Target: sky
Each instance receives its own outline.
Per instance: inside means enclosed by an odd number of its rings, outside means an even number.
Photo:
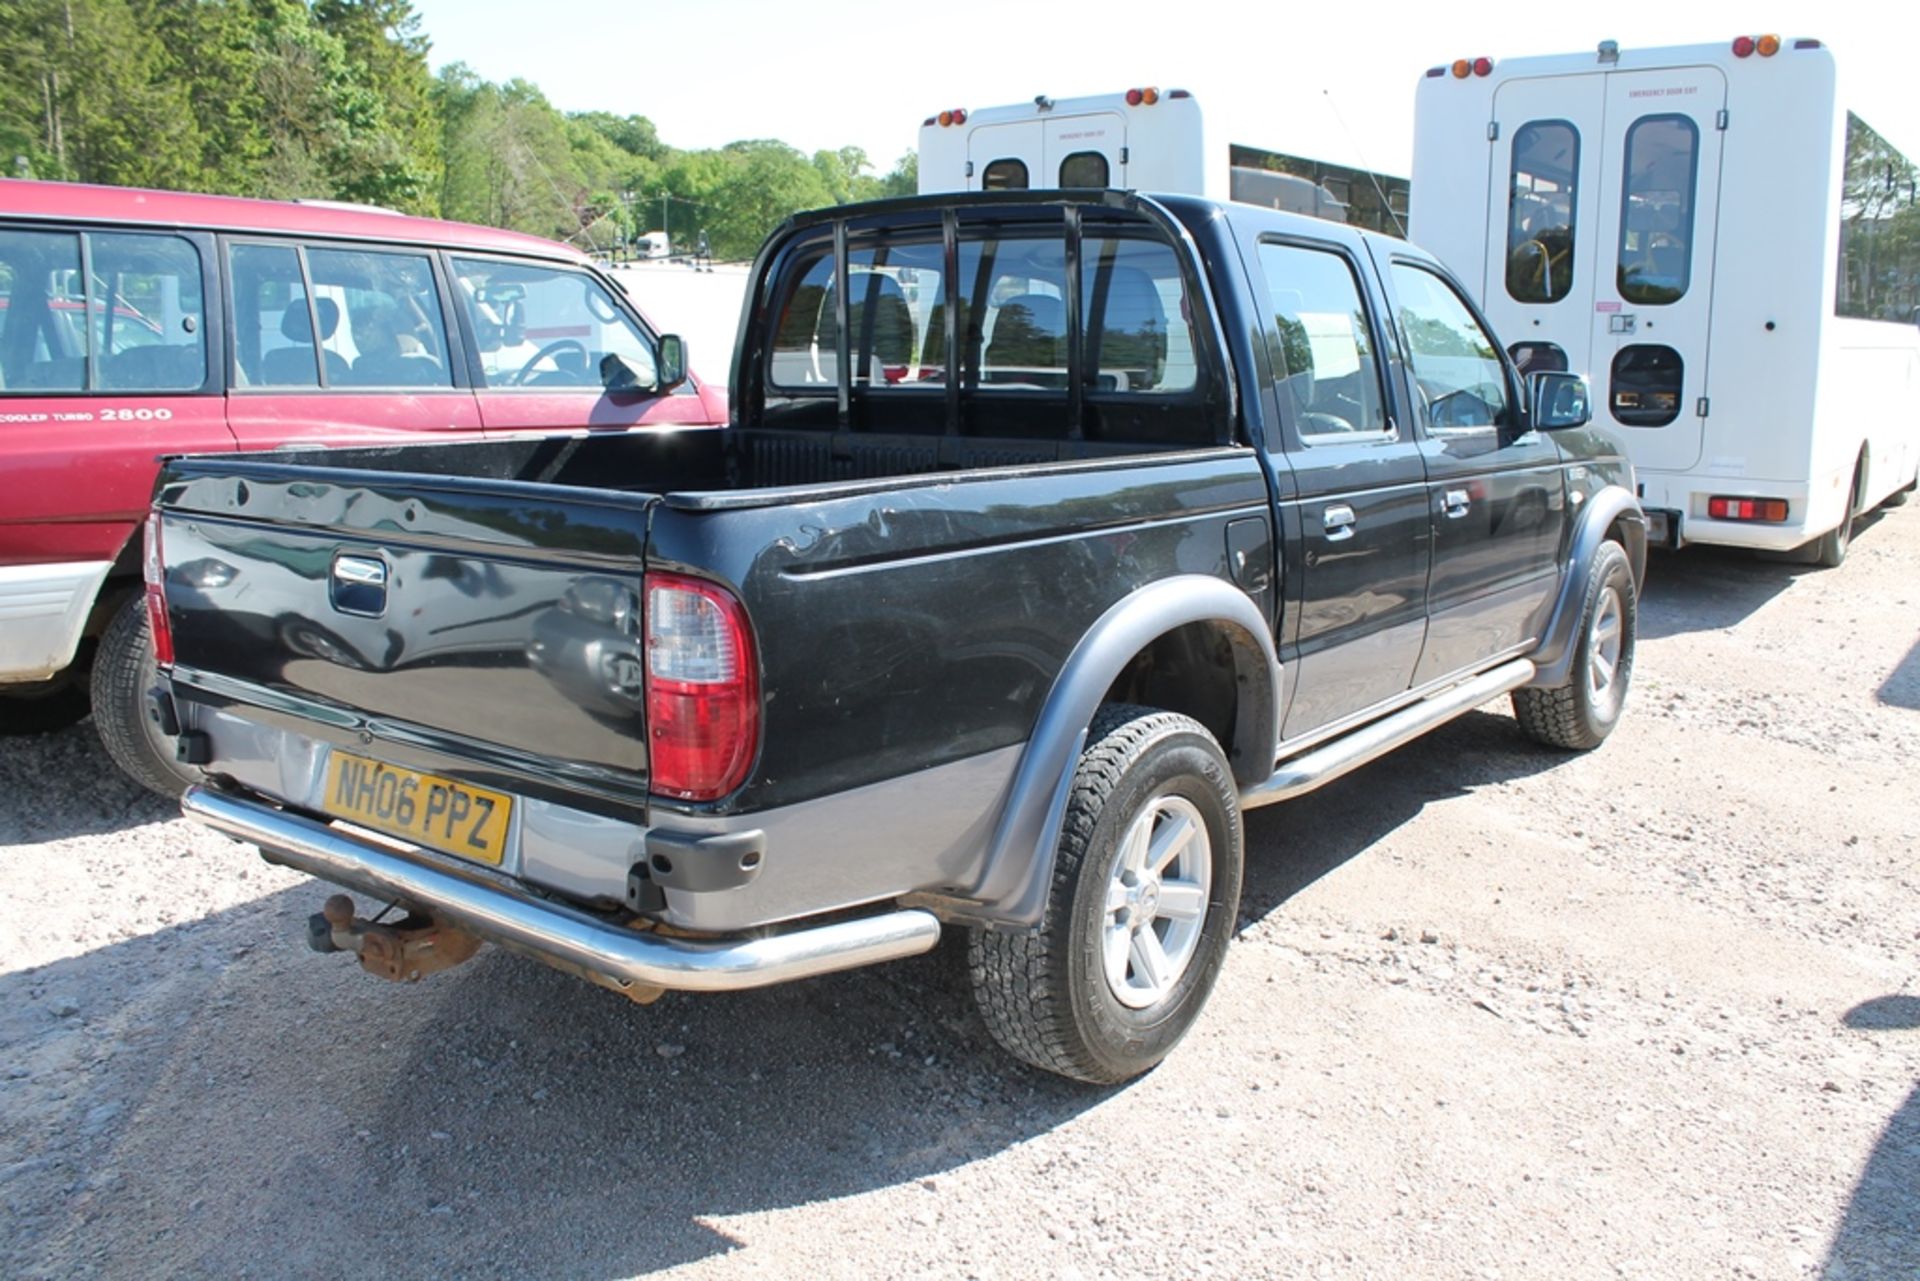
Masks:
[[[1729,41],[1741,33],[1820,38],[1835,53],[1848,105],[1909,156],[1920,161],[1920,92],[1915,89],[1920,7],[1909,0],[1816,4],[1620,0],[1604,9],[1591,3],[1478,6],[1403,2],[1233,5],[1207,0],[1057,4],[979,0],[875,4],[841,0],[706,0],[669,6],[633,0],[570,0],[532,31],[525,0],[415,0],[435,68],[460,60],[490,80],[530,79],[563,111],[599,110],[650,117],[665,142],[679,148],[707,148],[746,138],[778,138],[806,152],[858,145],[882,173],[916,145],[920,121],[940,110],[1119,91],[1135,86],[1190,89],[1201,102],[1214,140],[1225,127],[1230,141],[1402,175],[1410,173],[1414,87],[1426,68],[1462,57],[1509,57],[1591,50],[1604,38],[1628,47]]]

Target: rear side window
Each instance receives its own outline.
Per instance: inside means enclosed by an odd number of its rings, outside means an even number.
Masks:
[[[195,245],[181,237],[161,234],[0,231],[0,395],[23,396],[65,391],[193,391],[204,385],[207,369],[201,259]]]
[[[1270,321],[1267,339],[1278,391],[1286,415],[1306,442],[1344,440],[1371,433],[1385,440],[1387,421],[1380,374],[1358,281],[1349,262],[1337,252],[1268,241],[1260,246],[1260,264],[1266,283]]]
[[[658,379],[652,343],[602,284],[585,272],[549,264],[500,259],[455,258],[455,285],[474,332],[486,388],[573,388],[598,393],[618,379],[626,386],[622,365],[631,370],[633,383],[648,387]]]
[[[1478,431],[1511,425],[1506,371],[1496,346],[1452,287],[1432,271],[1396,261],[1391,268],[1399,307],[1398,319],[1416,387],[1425,408],[1429,430],[1442,434],[1454,430]]]
[[[1689,286],[1699,131],[1691,119],[1681,115],[1658,115],[1641,118],[1628,129],[1624,151],[1624,185],[1616,282],[1623,299],[1642,305],[1669,304],[1681,300]]]
[[[1023,190],[1029,187],[1028,168],[1022,160],[1011,158],[1002,158],[989,162],[982,174],[982,190]]]
[[[328,386],[339,388],[410,387],[452,387],[444,322],[430,262],[424,255],[312,248],[306,250],[315,303],[332,303],[339,320],[321,339],[328,366]]]
[[[318,388],[320,384],[315,342],[316,322],[321,335],[330,337],[340,324],[340,308],[334,299],[310,306],[298,253],[292,246],[237,244],[229,248],[229,273],[233,298],[236,358],[236,385],[243,387]],[[329,374],[337,378],[346,374],[345,361],[336,354],[331,357]]]
[[[1508,254],[1506,279],[1509,295],[1522,303],[1552,303],[1566,297],[1572,286],[1576,221],[1576,185],[1579,163],[1579,135],[1571,123],[1559,120],[1530,122],[1515,132],[1512,147],[1512,172],[1508,219]]]

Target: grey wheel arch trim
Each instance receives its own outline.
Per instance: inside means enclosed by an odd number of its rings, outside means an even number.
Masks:
[[[1281,674],[1268,623],[1248,596],[1224,580],[1198,575],[1181,575],[1151,584],[1109,607],[1070,654],[1046,701],[1016,771],[976,885],[957,899],[942,899],[940,905],[956,916],[1016,926],[1037,926],[1043,910],[1060,829],[1076,765],[1091,722],[1111,686],[1131,660],[1158,637],[1194,622],[1222,624],[1233,644],[1237,691],[1234,742],[1225,744],[1238,785],[1244,788],[1271,775],[1274,760]]]
[[[1634,495],[1621,486],[1606,486],[1591,496],[1584,506],[1572,539],[1567,569],[1539,646],[1530,657],[1538,670],[1529,687],[1556,688],[1566,683],[1578,645],[1578,634],[1585,597],[1587,577],[1597,552],[1615,523],[1624,520],[1625,547],[1636,587],[1644,581],[1646,557],[1646,519]]]

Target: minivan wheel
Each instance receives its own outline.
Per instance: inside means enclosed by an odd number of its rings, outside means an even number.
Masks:
[[[151,647],[144,596],[136,593],[118,609],[108,626],[95,655],[91,684],[94,723],[101,741],[116,764],[136,782],[167,799],[176,799],[189,784],[200,781],[200,770],[176,762],[173,743],[147,715],[147,693],[159,682]]]
[[[1014,1056],[1050,1072],[1093,1083],[1122,1082],[1159,1064],[1191,1027],[1213,986],[1236,920],[1242,873],[1242,829],[1236,787],[1220,746],[1205,728],[1185,715],[1113,703],[1097,715],[1075,772],[1040,927],[1032,933],[976,930],[969,940],[969,971],[977,1005],[993,1038]]]
[[[1621,714],[1632,675],[1637,631],[1637,595],[1630,563],[1623,547],[1611,540],[1601,543],[1589,571],[1576,649],[1566,682],[1554,688],[1517,688],[1510,699],[1520,729],[1535,741],[1572,751],[1595,748],[1610,734]]]

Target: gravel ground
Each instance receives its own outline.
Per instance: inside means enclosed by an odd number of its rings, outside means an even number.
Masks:
[[[1475,713],[1309,798],[1250,816],[1244,925],[1207,1014],[1166,1066],[1124,1089],[1090,1090],[1015,1068],[985,1043],[956,977],[953,952],[761,993],[666,1000],[648,1009],[495,951],[417,987],[390,987],[303,949],[302,925],[327,891],[179,820],[116,776],[86,727],[0,746],[0,1276],[204,1275],[679,1276],[1765,1277],[1920,1276],[1920,669],[1920,504],[1873,520],[1837,573],[1695,551],[1655,559],[1629,716],[1602,751],[1563,758],[1524,745],[1503,705]]]

